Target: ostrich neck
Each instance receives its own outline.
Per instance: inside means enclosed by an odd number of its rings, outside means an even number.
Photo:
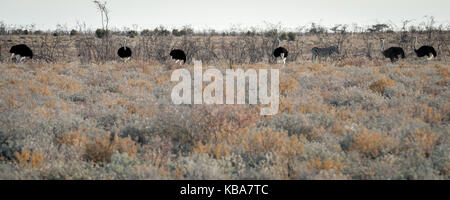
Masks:
[[[414,51],[417,51],[416,47],[417,43],[417,37],[415,38],[414,47]]]
[[[384,41],[383,39],[381,46],[381,52],[384,52]]]

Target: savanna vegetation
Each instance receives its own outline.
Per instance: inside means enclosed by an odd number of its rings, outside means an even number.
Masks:
[[[408,28],[403,31],[389,31],[389,27],[373,26],[363,31],[350,31],[342,26],[328,29],[315,25],[302,32],[285,32],[279,29],[258,32],[196,33],[185,30],[169,31],[162,28],[133,32],[92,33],[81,31],[60,31],[56,34],[43,32],[5,32],[0,39],[0,179],[446,179],[450,178],[450,95],[449,34],[447,29]],[[170,97],[171,88],[177,83],[170,81],[171,71],[182,66],[193,71],[193,57],[221,70],[232,68],[255,69],[280,68],[280,110],[276,116],[259,116],[259,105],[172,105]],[[9,61],[8,49],[16,43],[26,43],[35,51],[36,58],[21,65]],[[385,38],[389,44],[404,47],[408,58],[394,65],[380,54],[379,38]],[[426,65],[424,59],[416,58],[412,50],[413,36],[417,36],[423,44],[434,45],[439,56]],[[340,44],[341,53],[327,61],[311,62],[311,47]],[[290,52],[286,66],[275,64],[271,54],[276,38],[282,38],[282,43]],[[115,52],[125,38],[134,52],[132,60],[125,64],[119,61]],[[172,63],[167,55],[173,47],[184,49],[189,57],[187,64],[181,66]]]

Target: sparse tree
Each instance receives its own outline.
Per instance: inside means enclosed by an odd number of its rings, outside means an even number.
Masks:
[[[93,1],[97,7],[98,10],[100,11],[102,23],[102,29],[107,31],[108,29],[109,24],[110,20],[109,15],[109,9],[107,7],[107,3],[106,1],[102,1],[96,0],[94,1]]]

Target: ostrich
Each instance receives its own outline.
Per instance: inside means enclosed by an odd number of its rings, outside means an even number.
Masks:
[[[281,42],[280,39],[277,39],[278,43],[278,48],[276,48],[273,52],[274,57],[276,58],[278,63],[282,61],[284,65],[285,63],[286,65],[286,59],[288,56],[288,50],[280,45]]]
[[[170,55],[173,61],[174,60],[178,65],[178,61],[180,65],[184,64],[186,61],[186,55],[184,51],[179,49],[175,49],[170,52]],[[180,62],[183,61],[183,63]]]
[[[401,47],[391,47],[386,50],[384,50],[384,39],[380,39],[381,41],[381,52],[386,58],[390,58],[391,62],[393,63],[399,59],[399,57],[400,55],[402,59],[405,59],[406,57],[404,51]]]
[[[334,53],[340,54],[339,47],[337,46],[330,46],[332,47],[323,48],[315,47],[311,49],[312,55],[312,61],[314,61],[319,57],[325,57],[326,60],[328,60],[328,56],[329,57]]]
[[[23,59],[28,58],[32,59],[33,55],[33,53],[32,51],[27,45],[23,44],[19,44],[19,45],[12,46],[9,52],[11,55],[10,59],[14,58],[20,63],[22,63]]]
[[[131,48],[130,48],[126,46],[126,42],[124,42],[120,48],[119,48],[117,53],[118,55],[125,63],[131,58],[132,54]]]
[[[435,50],[432,46],[422,46],[418,49],[416,49],[417,37],[415,37],[414,48],[414,50],[416,54],[418,57],[422,57],[427,56],[426,61],[428,64],[428,61],[433,59],[433,58],[437,56],[437,54]]]

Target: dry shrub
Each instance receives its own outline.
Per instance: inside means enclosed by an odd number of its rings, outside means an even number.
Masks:
[[[39,82],[45,84],[49,84],[51,81],[51,77],[52,76],[48,75],[48,73],[40,71],[39,70],[36,74]]]
[[[115,134],[113,139],[111,139],[111,134],[109,133],[101,137],[99,136],[92,139],[88,139],[85,134],[80,133],[84,130],[82,128],[81,130],[73,131],[62,135],[56,138],[57,143],[61,145],[65,145],[77,147],[84,149],[86,158],[87,160],[97,162],[111,162],[111,156],[117,151],[120,153],[126,153],[132,157],[136,156],[137,150],[139,146],[132,140],[130,136],[123,138],[118,137],[118,134]]]
[[[139,108],[135,105],[127,105],[126,108],[128,112],[128,113],[132,114],[136,114],[138,112]]]
[[[343,122],[337,122],[335,123],[334,123],[331,129],[331,133],[332,133],[339,136],[345,134],[343,133],[347,132],[348,128],[347,129]]]
[[[269,130],[264,130],[255,132],[245,128],[232,133],[226,132],[219,133],[217,136],[218,140],[204,143],[200,142],[199,141],[192,151],[199,154],[203,153],[207,153],[217,158],[226,157],[230,156],[232,152],[241,149],[245,154],[256,155],[269,152],[275,153],[287,159],[292,159],[297,156],[303,154],[303,149],[304,145],[300,138],[295,134],[290,136],[285,132],[280,132]]]
[[[316,157],[311,159],[310,159],[307,166],[311,169],[326,170],[337,170],[335,171],[339,174],[340,172],[342,163],[338,162],[339,161],[334,161],[330,159],[323,159]]]
[[[344,73],[343,72],[330,70],[331,71],[325,71],[321,73],[324,75],[331,75],[336,77],[343,78],[347,77],[348,76]]]
[[[357,57],[355,58],[345,58],[337,62],[336,65],[338,67],[345,67],[354,66],[359,67],[373,65],[373,63],[369,60],[367,58],[361,57]]]
[[[164,165],[169,164],[170,161],[172,157],[172,153],[174,146],[173,142],[170,138],[166,137],[154,136],[151,140],[150,144],[145,144],[142,148],[147,150],[143,156],[144,160],[149,162],[154,166],[155,166],[162,169],[160,170],[168,170],[167,168],[168,166],[163,167]]]
[[[6,99],[6,105],[10,106],[9,107],[9,108],[13,108],[14,109],[19,107],[19,104],[17,100],[16,101],[16,96],[13,94],[9,94],[7,98]]]
[[[425,113],[424,118],[425,122],[429,123],[438,124],[440,123],[443,117],[442,117],[440,113],[436,111],[433,107],[426,105],[425,105],[424,109]]]
[[[222,132],[227,132],[232,133],[242,128],[246,127],[255,126],[259,117],[259,109],[245,105],[228,105],[218,106],[198,105],[196,109],[191,113],[190,117],[190,121],[192,130],[189,137],[191,141],[195,141],[194,144],[198,141],[202,141],[204,142],[208,141],[210,137]]]
[[[159,76],[157,76],[156,81],[156,82],[158,85],[166,83],[170,81],[170,76],[167,74],[163,74]]]
[[[76,130],[78,131],[73,131],[56,138],[57,143],[62,144],[73,146],[79,146],[85,143],[87,140],[86,136],[80,134],[80,130]]]
[[[308,114],[315,113],[328,112],[332,110],[332,107],[329,106],[321,103],[316,103],[312,104],[311,103],[307,104],[300,104],[297,108],[297,112],[301,114]]]
[[[22,149],[22,151],[20,152],[15,152],[14,154],[16,159],[16,163],[21,167],[26,167],[29,163],[32,169],[33,168],[40,166],[43,162],[44,158],[44,153],[32,152],[30,150],[26,149]]]
[[[411,133],[410,133],[406,139],[403,143],[403,144],[407,146],[412,145],[418,145],[421,149],[421,154],[427,157],[428,157],[432,154],[434,147],[436,147],[440,138],[440,135],[432,132],[431,130],[417,130]]]
[[[28,88],[31,92],[44,96],[47,96],[52,95],[51,88],[48,86],[44,85],[40,86],[36,85],[29,85]]]
[[[97,162],[111,162],[111,156],[117,151],[120,153],[126,153],[132,157],[136,156],[138,145],[132,140],[130,136],[123,138],[119,138],[117,134],[115,134],[114,138],[115,139],[111,140],[111,135],[109,133],[102,137],[96,137],[93,141],[88,141],[85,145],[85,151],[87,160]]]
[[[448,76],[438,81],[437,84],[440,86],[446,86],[450,84],[450,79]]]
[[[295,91],[295,87],[296,89],[298,86],[298,81],[294,78],[291,77],[287,79],[281,79],[279,87],[280,94],[286,96],[286,95]]]
[[[396,85],[395,81],[394,81],[390,79],[385,77],[386,78],[382,78],[372,83],[369,87],[369,89],[373,91],[373,92],[377,92],[381,94],[384,94],[387,86],[392,87]]]
[[[60,89],[64,90],[68,93],[74,93],[79,91],[83,89],[83,85],[75,81],[70,81],[64,78],[60,77],[59,77],[54,81],[56,86]]]
[[[441,64],[437,64],[436,63],[435,68],[437,68],[438,72],[438,74],[442,76],[443,77],[449,77],[450,75],[450,71],[449,67],[443,66]]]
[[[294,106],[288,98],[280,98],[279,107],[279,113],[281,113],[285,112],[289,114],[291,114],[293,112],[294,108]]]
[[[147,81],[141,80],[130,79],[127,81],[128,85],[129,85],[133,87],[137,87],[146,89],[150,91],[152,88],[150,84]]]
[[[312,64],[313,65],[306,67],[312,72],[319,72],[321,69],[329,67],[328,66],[327,64],[323,64],[316,63]]]
[[[389,148],[393,141],[387,136],[380,133],[368,130],[367,129],[363,127],[360,133],[356,134],[352,136],[350,145],[348,150],[353,151],[357,151],[370,158],[375,158],[383,154],[384,152],[389,150]]]
[[[338,108],[335,112],[334,117],[340,121],[345,122],[351,122],[352,119],[354,114],[352,110],[347,108]]]
[[[34,110],[34,114],[35,114],[41,118],[46,119],[48,120],[50,117],[52,113],[51,110],[46,107],[42,106],[39,106],[32,110]]]

